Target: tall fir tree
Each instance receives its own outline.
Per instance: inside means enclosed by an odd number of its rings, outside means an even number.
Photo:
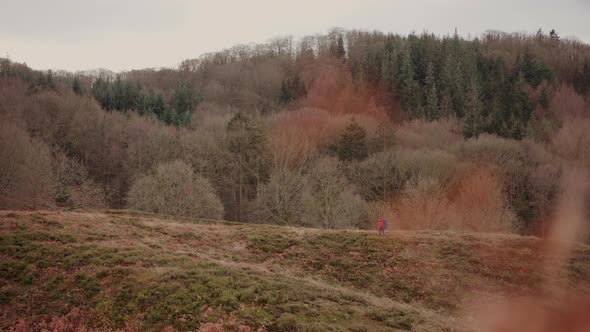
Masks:
[[[465,114],[463,120],[464,125],[463,128],[463,133],[465,137],[478,137],[484,127],[483,106],[481,99],[481,93],[478,81],[474,78],[472,78],[468,86],[465,104]]]
[[[194,105],[195,100],[193,92],[187,81],[181,81],[178,85],[174,90],[171,97],[170,103],[173,109],[179,114],[187,112],[192,112]]]
[[[438,92],[435,74],[434,70],[434,66],[432,62],[429,62],[427,69],[427,74],[425,82],[426,94],[426,98],[424,110],[425,110],[425,114],[428,120],[434,120],[438,118],[440,113]]]
[[[526,81],[522,72],[521,72],[509,87],[508,104],[506,105],[509,111],[509,116],[504,119],[506,124],[505,128],[507,129],[503,136],[505,136],[517,139],[521,139],[525,136],[531,115],[533,110],[533,106],[526,91]]]
[[[405,51],[400,54],[401,58],[399,62],[400,66],[399,73],[399,87],[402,104],[408,114],[409,117],[414,118],[419,117],[421,113],[420,105],[421,106],[418,81],[416,80],[410,48],[406,47]]]
[[[381,73],[382,80],[382,85],[389,98],[392,99],[396,94],[396,82],[397,55],[391,51],[385,53],[384,59],[382,64]]]
[[[83,93],[81,85],[78,77],[76,76],[73,81],[72,86],[72,88],[73,92],[77,95],[82,95]]]
[[[442,94],[446,99],[445,101],[450,103],[450,109],[454,110],[454,115],[460,118],[463,116],[464,110],[463,111],[465,98],[464,95],[464,77],[462,67],[457,58],[449,51],[444,61],[441,76]]]

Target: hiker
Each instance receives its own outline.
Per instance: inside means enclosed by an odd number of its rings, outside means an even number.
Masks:
[[[384,231],[386,227],[386,222],[384,218],[381,218],[379,222],[379,235],[384,235]]]

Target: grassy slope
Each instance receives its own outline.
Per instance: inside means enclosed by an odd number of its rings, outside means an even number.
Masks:
[[[331,330],[372,331],[455,331],[463,324],[460,313],[468,301],[484,294],[527,294],[536,292],[542,283],[542,243],[537,239],[512,236],[421,232],[394,232],[380,238],[374,232],[329,231],[227,223],[199,223],[130,212],[5,212],[0,212],[0,329],[11,327],[23,330],[40,327],[76,330],[83,326],[95,329],[160,330],[168,326],[178,330],[193,330],[205,327],[212,331],[221,326],[228,330],[249,331],[263,327],[269,331],[327,331]],[[590,287],[590,247],[579,245],[567,266],[570,285],[586,290]]]

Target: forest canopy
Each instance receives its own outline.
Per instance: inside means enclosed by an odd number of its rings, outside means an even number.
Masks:
[[[404,35],[334,29],[330,33],[300,38],[280,37],[263,44],[240,45],[184,61],[177,68],[145,69],[116,73],[104,70],[82,72],[38,71],[6,58],[0,60],[0,208],[104,207],[141,209],[154,212],[243,221],[334,228],[363,228],[380,216],[391,216],[400,228],[466,229],[538,233],[550,216],[560,189],[560,178],[566,164],[590,168],[590,45],[560,37],[556,31],[527,34],[488,32],[470,40],[457,35],[439,36],[428,33]],[[161,189],[179,185],[178,191]]]

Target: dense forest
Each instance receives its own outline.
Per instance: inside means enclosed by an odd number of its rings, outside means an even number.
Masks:
[[[389,218],[397,229],[461,229],[541,234],[554,212],[563,174],[573,168],[590,170],[590,45],[562,38],[554,31],[532,35],[489,32],[473,39],[424,33],[402,36],[390,33],[335,30],[326,34],[300,38],[275,38],[264,44],[242,45],[183,61],[177,68],[147,69],[116,73],[104,70],[82,72],[38,71],[10,59],[0,59],[0,209],[127,208],[173,215],[330,228],[369,228],[380,215]]]

